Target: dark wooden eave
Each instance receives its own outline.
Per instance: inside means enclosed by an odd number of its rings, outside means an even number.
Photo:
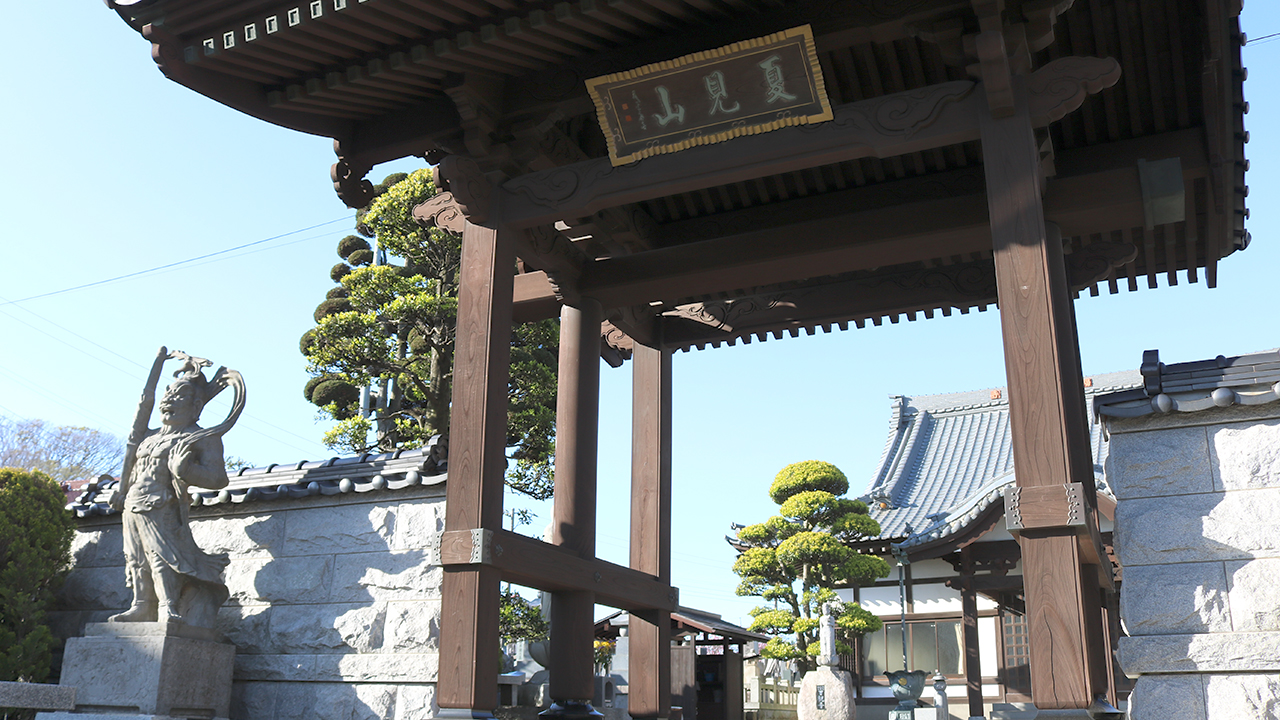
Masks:
[[[977,127],[956,123],[966,104],[986,102],[967,71],[963,36],[975,29],[969,0],[578,0],[569,3],[504,0],[234,0],[140,0],[115,10],[152,43],[153,56],[168,77],[220,102],[284,127],[333,137],[341,158],[334,181],[349,192],[376,162],[438,150],[471,156],[508,191],[503,203],[518,225],[559,226],[577,249],[571,254],[541,252],[538,242],[521,245],[526,268],[548,271],[517,282],[517,318],[552,316],[567,297],[595,296],[624,332],[684,349],[985,308],[992,304],[990,245]],[[1237,0],[1098,0],[1055,3],[1007,0],[1007,15],[1024,19],[1034,36],[1033,70],[1068,57],[1114,58],[1123,70],[1116,85],[1084,100],[1077,111],[1042,118],[1046,219],[1061,226],[1065,247],[1078,261],[1072,285],[1077,292],[1155,287],[1158,276],[1215,284],[1217,260],[1245,246],[1244,111]],[[748,137],[612,169],[584,87],[584,80],[806,23],[812,24],[837,123]],[[890,145],[852,150],[839,129],[839,108],[867,108],[904,94],[960,88],[935,119]],[[1186,221],[1147,226],[1136,164],[1180,157],[1186,189]],[[570,172],[597,189],[589,202],[548,203],[535,197]]]

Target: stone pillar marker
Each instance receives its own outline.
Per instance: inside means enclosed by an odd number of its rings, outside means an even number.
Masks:
[[[851,673],[838,667],[839,659],[836,646],[835,620],[832,614],[832,603],[824,603],[819,621],[819,633],[820,649],[817,669],[806,673],[801,683],[797,706],[798,720],[852,720],[856,719],[855,694]]]

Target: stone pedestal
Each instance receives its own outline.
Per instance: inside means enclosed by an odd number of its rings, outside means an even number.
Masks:
[[[798,720],[854,720],[856,716],[855,693],[852,678],[849,672],[826,666],[821,666],[814,670],[806,673],[802,681],[797,702],[797,710]]]
[[[76,688],[76,713],[84,713],[183,718],[226,718],[229,714],[235,646],[222,640],[215,631],[178,622],[151,623],[96,623],[86,626],[86,636],[67,640],[60,684]],[[52,714],[42,714],[42,720],[55,720]],[[83,719],[84,715],[68,716]]]

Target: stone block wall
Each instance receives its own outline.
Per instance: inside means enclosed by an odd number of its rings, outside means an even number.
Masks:
[[[430,562],[432,536],[444,529],[444,475],[408,487],[259,501],[229,502],[191,509],[195,541],[206,550],[231,556],[225,579],[232,595],[220,613],[218,629],[237,645],[232,720],[415,720],[434,716],[442,570]],[[60,637],[80,636],[86,622],[99,622],[129,606],[131,595],[125,586],[120,517],[116,514],[81,519],[73,550],[74,565],[51,620]]]
[[[1130,702],[1131,720],[1219,720],[1280,718],[1280,503],[1280,402],[1250,407],[1239,406],[1108,421],[1111,437],[1108,477],[1118,497],[1115,525],[1115,548],[1123,570],[1120,614],[1128,636],[1120,639],[1120,661],[1127,674],[1138,677]]]

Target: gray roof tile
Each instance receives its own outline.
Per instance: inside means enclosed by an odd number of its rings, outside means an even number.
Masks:
[[[397,490],[416,485],[436,485],[447,480],[447,444],[436,436],[425,448],[400,450],[383,454],[366,454],[322,461],[301,461],[289,464],[272,464],[263,468],[242,469],[230,478],[228,487],[214,492],[191,488],[192,507],[226,505],[342,494]],[[89,484],[83,493],[67,506],[79,518],[115,514],[108,504],[120,484],[117,478],[103,476]]]
[[[1137,389],[1094,397],[1093,406],[1095,415],[1120,418],[1139,417],[1155,413],[1194,412],[1233,405],[1262,405],[1280,400],[1280,351],[1272,350],[1230,358],[1219,356],[1214,359],[1167,365],[1159,361],[1159,351],[1151,350],[1144,353],[1141,371],[1144,385]]]
[[[874,540],[897,541],[912,536],[908,545],[931,541],[958,532],[975,520],[988,505],[1000,497],[1001,488],[1015,482],[1007,398],[992,399],[991,389],[918,397],[892,396],[890,432],[878,471],[861,498],[869,503],[871,515],[881,524],[881,534]],[[1093,376],[1093,387],[1086,389],[1086,401],[1099,394],[1140,386],[1141,376],[1133,371]],[[1095,421],[1090,426],[1095,475],[1103,492],[1107,491],[1102,471],[1108,447],[1100,423]],[[892,507],[882,509],[876,499],[890,498]]]

